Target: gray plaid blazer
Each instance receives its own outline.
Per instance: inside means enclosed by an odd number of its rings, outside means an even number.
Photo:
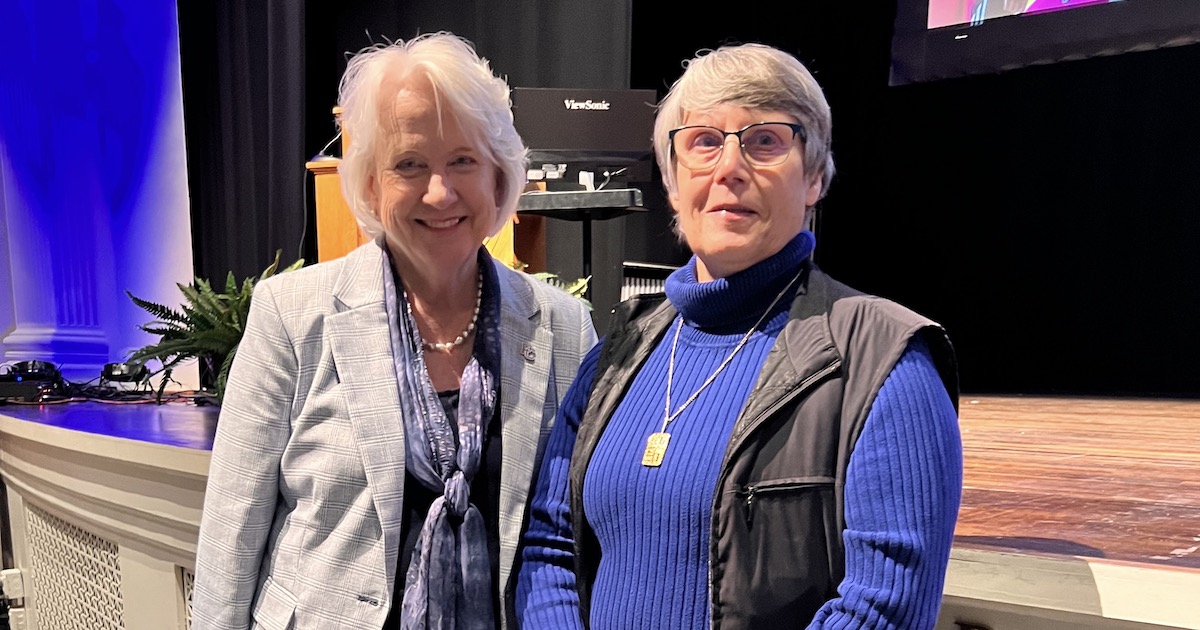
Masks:
[[[404,482],[405,448],[384,298],[382,248],[372,241],[340,259],[269,278],[256,286],[246,330],[233,364],[214,443],[198,544],[192,610],[192,630],[381,629],[390,606],[397,569]],[[583,303],[541,281],[497,264],[501,290],[501,408],[503,449],[500,485],[500,590],[512,572],[528,494],[558,407],[584,355],[597,341],[591,318]]]

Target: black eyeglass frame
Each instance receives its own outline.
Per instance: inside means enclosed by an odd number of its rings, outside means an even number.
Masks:
[[[725,147],[725,142],[729,135],[737,136],[739,148],[749,163],[759,166],[774,166],[785,163],[790,152],[786,153],[784,159],[779,162],[766,165],[757,164],[748,157],[743,141],[743,134],[753,127],[770,124],[775,125],[784,125],[792,129],[792,140],[799,136],[802,143],[807,143],[807,130],[803,125],[798,123],[771,121],[762,121],[750,124],[737,131],[727,131],[706,125],[693,125],[676,128],[668,132],[668,139],[672,157],[680,162],[678,153],[675,148],[674,139],[677,133],[689,129],[710,129],[722,134],[721,150],[717,154],[714,164],[719,161]]]

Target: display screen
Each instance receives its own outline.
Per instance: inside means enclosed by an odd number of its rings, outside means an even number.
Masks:
[[[929,0],[927,28],[931,29],[965,24],[978,25],[988,20],[1019,15],[1030,15],[1123,1],[1125,0]]]
[[[971,75],[1006,71],[1027,66],[1061,62],[1200,42],[1200,0],[898,0],[893,40],[890,85],[898,85]]]

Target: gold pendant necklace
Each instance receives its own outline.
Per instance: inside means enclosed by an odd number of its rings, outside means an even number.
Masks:
[[[642,465],[648,467],[658,467],[662,465],[671,435],[665,431],[669,424],[679,417],[682,412],[704,391],[731,362],[748,341],[752,335],[763,323],[779,302],[803,273],[803,268],[778,294],[757,321],[743,336],[732,351],[708,378],[700,386],[673,414],[671,410],[671,394],[677,344],[683,324],[683,318],[681,314],[674,336],[669,357],[663,421],[660,430],[650,435],[642,458]]]

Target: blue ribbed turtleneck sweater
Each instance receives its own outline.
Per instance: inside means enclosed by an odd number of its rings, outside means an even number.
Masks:
[[[709,627],[708,558],[712,497],[730,431],[780,330],[784,327],[795,288],[791,282],[814,246],[811,233],[803,232],[777,254],[735,275],[705,283],[696,282],[694,259],[667,279],[666,292],[681,314],[634,379],[600,439],[588,468],[583,499],[591,526],[597,534],[602,555],[593,592],[590,626],[593,630],[667,629],[690,630]],[[850,462],[845,496],[847,573],[836,598],[821,610],[809,628],[932,628],[936,617],[961,488],[961,450],[955,412],[924,345],[915,341],[897,364],[876,399]],[[569,513],[568,466],[575,436],[595,376],[599,346],[584,361],[577,379],[566,395],[534,491],[516,595],[516,611],[522,629],[581,628],[575,591]],[[666,428],[671,437],[663,464],[655,469],[640,465],[648,436],[661,429],[674,330],[683,321],[675,353],[670,412],[675,412],[723,362],[785,287],[786,293],[715,380]]]

